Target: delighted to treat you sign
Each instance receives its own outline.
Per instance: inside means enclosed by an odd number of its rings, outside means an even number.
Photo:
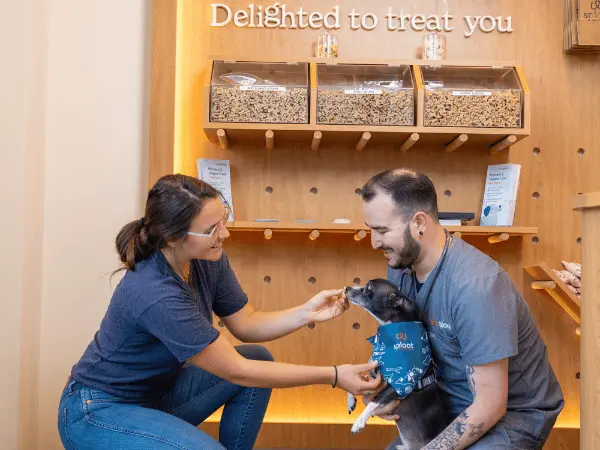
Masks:
[[[237,27],[248,28],[320,29],[335,30],[340,29],[342,20],[339,6],[335,6],[325,13],[314,11],[310,12],[301,7],[289,11],[285,4],[277,2],[269,6],[251,4],[245,9],[232,10],[228,4],[212,3],[212,18],[211,27],[223,27],[231,24]],[[379,26],[385,26],[390,31],[436,31],[451,32],[455,30],[454,19],[456,18],[447,11],[443,15],[435,14],[407,14],[403,10],[393,11],[391,6],[382,18],[371,12],[361,12],[353,8],[347,16],[348,26],[353,30],[373,30]],[[478,30],[485,33],[497,32],[502,33],[509,33],[513,32],[511,16],[473,15],[463,15],[465,37],[470,37]]]

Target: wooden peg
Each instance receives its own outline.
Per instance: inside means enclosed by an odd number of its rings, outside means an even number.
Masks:
[[[356,147],[356,150],[360,152],[364,149],[371,137],[371,133],[369,132],[364,132],[361,137]]]
[[[274,147],[274,132],[271,130],[267,130],[265,134],[266,146],[266,147],[268,150],[272,150]]]
[[[314,230],[309,234],[309,238],[312,240],[316,240],[320,235],[320,232],[318,230]]]
[[[414,146],[419,139],[419,137],[420,137],[418,133],[413,133],[405,140],[400,149],[401,152],[404,153],[408,152],[409,149]]]
[[[217,135],[219,143],[221,147],[221,148],[226,149],[228,148],[228,141],[226,133],[224,129],[218,129],[217,131]]]
[[[453,235],[455,237],[460,238],[462,237],[462,233],[457,231],[458,232],[454,232]]]
[[[354,235],[354,239],[357,241],[359,241],[365,238],[367,234],[365,230],[360,230]]]
[[[505,241],[509,239],[510,235],[507,233],[499,233],[501,234],[497,234],[490,236],[489,235],[488,242],[491,243],[497,243]]]
[[[553,281],[533,281],[531,285],[532,289],[537,290],[551,289],[555,289],[557,284]]]
[[[490,153],[493,155],[509,147],[515,143],[516,143],[517,139],[515,135],[509,135],[502,140],[490,147]]]
[[[273,235],[273,231],[270,229],[265,229],[264,232],[264,236],[266,240],[270,240],[271,239]]]
[[[318,150],[321,142],[322,136],[322,132],[320,131],[315,131],[313,135],[312,143],[311,145],[311,149],[315,151]]]
[[[468,138],[468,134],[460,134],[460,135],[448,144],[445,148],[445,152],[449,153],[454,151],[467,142]]]
[[[579,337],[580,335],[580,327],[576,327],[575,332]]]

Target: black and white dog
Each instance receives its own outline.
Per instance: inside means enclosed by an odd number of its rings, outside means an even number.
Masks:
[[[438,388],[436,383],[433,363],[430,363],[422,377],[408,396],[403,399],[393,413],[401,418],[396,422],[400,435],[388,448],[395,450],[415,450],[420,449],[443,431],[447,425],[445,414],[438,392]],[[393,283],[383,279],[372,279],[363,287],[349,287],[345,288],[345,294],[350,303],[365,308],[382,325],[386,325],[401,322],[418,322],[419,318],[416,306],[413,302],[401,293]],[[352,433],[358,433],[363,429],[377,407],[391,403],[399,398],[395,388],[385,380],[389,378],[385,365],[379,368],[386,384],[385,388],[378,393],[368,405],[352,427]],[[350,414],[356,408],[356,398],[348,393],[348,410]]]

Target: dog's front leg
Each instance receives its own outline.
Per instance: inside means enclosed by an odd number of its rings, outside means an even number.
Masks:
[[[351,393],[347,393],[347,405],[348,413],[351,414],[355,409],[357,405],[357,401],[356,397],[352,394]]]
[[[362,414],[359,417],[353,425],[351,431],[353,435],[363,430],[368,420],[373,414],[376,409],[381,405],[372,400],[366,407]]]
[[[391,443],[390,444],[386,449],[387,450],[406,450],[406,448],[403,444],[401,437],[399,437]]]

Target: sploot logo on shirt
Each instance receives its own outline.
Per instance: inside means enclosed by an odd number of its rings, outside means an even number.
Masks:
[[[439,322],[439,325],[440,329],[446,329],[451,331],[452,329],[452,327],[448,324],[443,322]]]
[[[447,323],[440,321],[439,322],[436,320],[435,319],[431,319],[430,321],[430,325],[434,327],[438,325],[440,329],[444,329],[452,331],[452,326]]]

